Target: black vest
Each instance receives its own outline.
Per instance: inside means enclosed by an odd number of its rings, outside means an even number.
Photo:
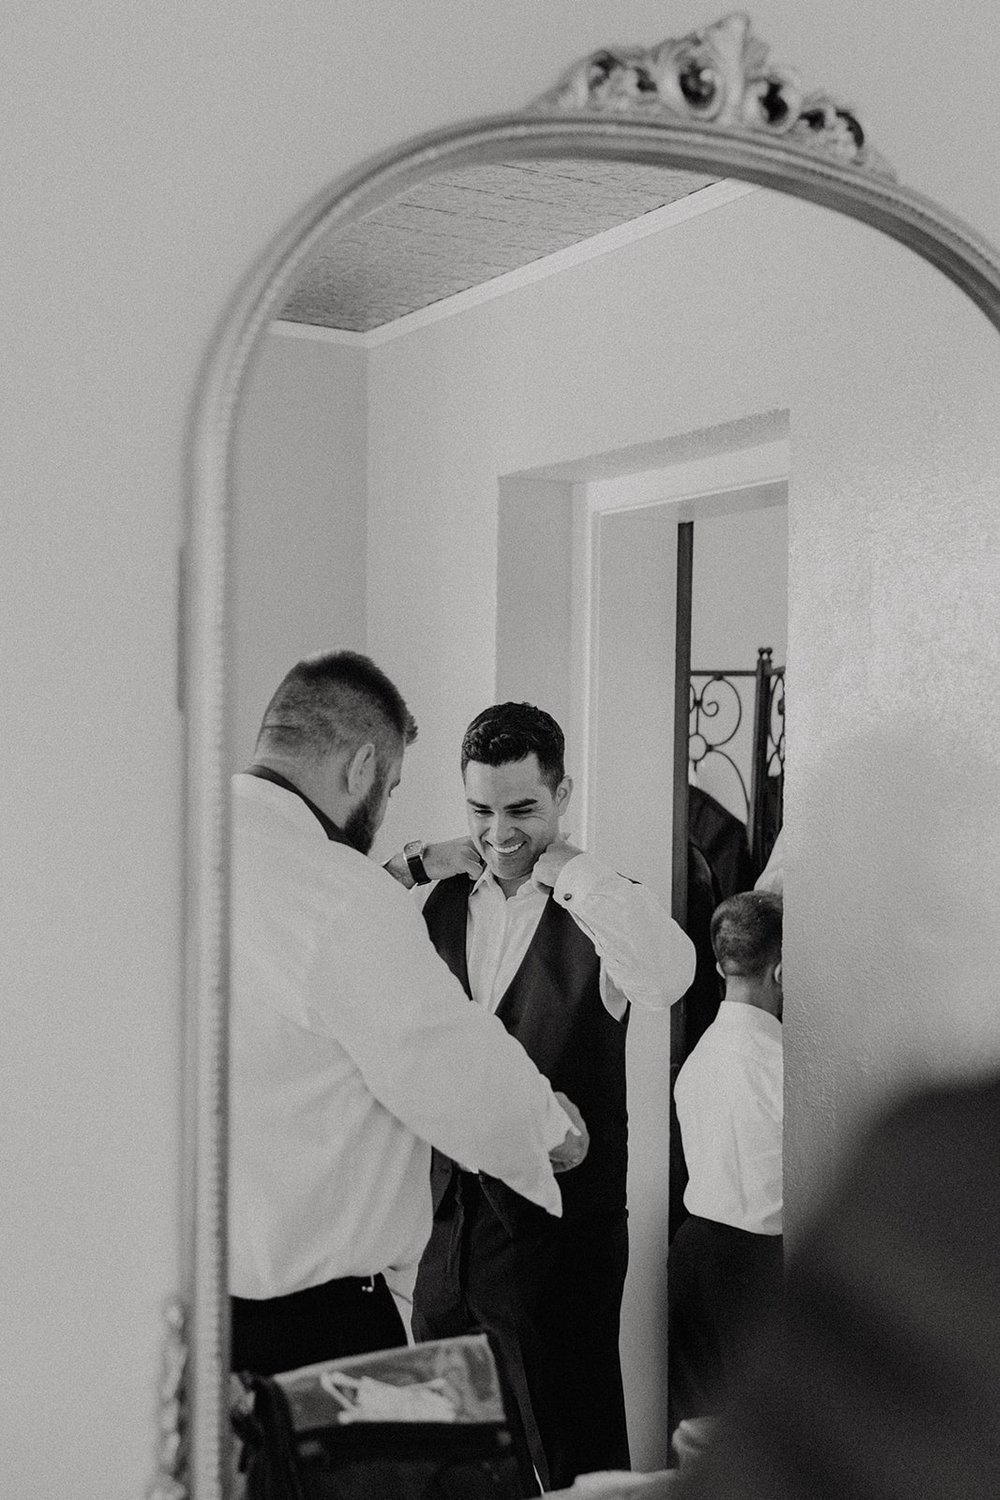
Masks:
[[[554,1089],[561,1091],[580,1109],[591,1138],[587,1158],[579,1167],[557,1176],[563,1199],[563,1217],[569,1220],[623,1212],[626,1205],[627,1131],[625,1056],[627,1013],[618,1022],[604,1008],[599,989],[600,963],[592,943],[564,908],[550,897],[519,969],[495,1012],[510,1034],[518,1040]],[[424,915],[434,946],[471,997],[466,955],[468,903],[473,883],[461,873],[438,883],[424,905]],[[547,1222],[549,1215],[495,1179],[482,1176],[483,1191],[510,1229]],[[433,1186],[435,1207],[442,1205],[455,1164],[435,1152]]]

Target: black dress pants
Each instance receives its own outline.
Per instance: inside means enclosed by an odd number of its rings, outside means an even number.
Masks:
[[[776,1315],[782,1297],[783,1257],[782,1236],[757,1234],[693,1215],[684,1220],[670,1244],[668,1263],[668,1368],[671,1427],[686,1418],[715,1415],[743,1374],[756,1331]]]
[[[516,1408],[508,1414],[512,1428],[521,1434],[544,1489],[569,1487],[578,1473],[630,1467],[619,1351],[620,1308],[628,1257],[627,1225],[624,1213],[574,1223],[555,1218],[511,1233],[488,1203],[474,1174],[460,1173],[457,1192],[437,1218],[418,1273],[414,1296],[414,1336],[419,1340],[456,1336],[478,1329],[489,1333],[500,1356]]]
[[[231,1369],[261,1375],[270,1375],[331,1359],[407,1344],[404,1325],[382,1274],[370,1278],[342,1278],[278,1298],[259,1300],[231,1297]]]

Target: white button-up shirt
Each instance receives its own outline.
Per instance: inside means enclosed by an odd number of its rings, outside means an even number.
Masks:
[[[689,1178],[683,1201],[689,1213],[751,1232],[774,1235],[782,1232],[783,1051],[781,1022],[766,1011],[745,1003],[722,1001],[716,1020],[708,1027],[681,1068],[675,1084],[675,1100]]]
[[[551,895],[566,910],[593,943],[600,962],[600,989],[605,1008],[619,1020],[629,1001],[654,1010],[665,1009],[688,990],[695,972],[694,946],[652,892],[603,866],[589,854],[580,853],[563,865]],[[467,959],[472,997],[481,1005],[494,1012],[522,963],[544,910],[550,891],[530,878],[509,899],[487,868],[474,883],[468,906]]]
[[[497,1018],[472,1005],[427,938],[425,925],[406,891],[379,865],[346,845],[328,840],[316,817],[295,794],[265,780],[242,774],[234,778],[230,1123],[230,1275],[233,1294],[258,1299],[282,1295],[333,1279],[413,1265],[423,1249],[431,1229],[430,1147],[487,1172],[556,1215],[562,1204],[547,1153],[564,1138],[568,1122],[546,1082]]]

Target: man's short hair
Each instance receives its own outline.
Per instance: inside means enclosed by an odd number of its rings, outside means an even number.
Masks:
[[[531,704],[509,702],[490,707],[479,714],[468,727],[463,738],[461,750],[461,769],[463,776],[469,760],[496,767],[521,760],[533,753],[537,756],[543,782],[554,792],[565,776],[563,731],[551,715]]]
[[[781,960],[783,906],[782,897],[774,893],[759,891],[744,891],[729,897],[718,906],[712,915],[710,931],[712,946],[717,962],[727,977],[761,978],[770,966]]]
[[[416,724],[396,686],[368,657],[351,651],[319,653],[301,660],[287,673],[267,706],[258,736],[257,751],[314,761],[344,750],[352,754],[362,743],[374,743],[380,768],[384,771],[398,754],[417,737]]]

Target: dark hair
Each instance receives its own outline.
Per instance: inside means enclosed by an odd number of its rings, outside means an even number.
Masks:
[[[349,651],[319,653],[299,661],[286,675],[272,697],[263,717],[256,749],[304,759],[316,759],[342,749],[352,752],[362,743],[374,743],[381,768],[386,769],[396,755],[416,738],[417,726],[395,685],[368,657]]]
[[[463,776],[470,760],[495,767],[523,760],[533,752],[537,757],[543,781],[553,793],[565,776],[564,759],[564,735],[559,725],[548,713],[530,704],[508,702],[487,708],[472,721],[464,734],[461,750],[461,769]]]
[[[762,891],[746,891],[735,894],[724,901],[713,912],[710,931],[713,950],[717,961],[726,976],[760,978],[769,966],[781,960],[783,903],[780,895]]]

